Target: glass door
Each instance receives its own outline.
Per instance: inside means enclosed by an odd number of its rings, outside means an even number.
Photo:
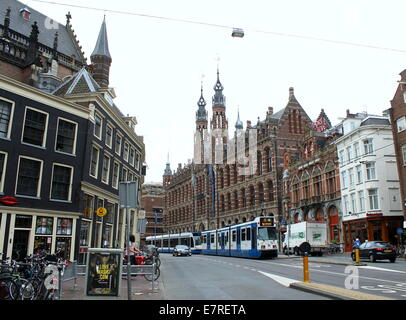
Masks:
[[[28,230],[15,230],[14,233],[13,246],[12,255],[12,259],[15,260],[19,261],[23,259],[27,256],[30,231]]]

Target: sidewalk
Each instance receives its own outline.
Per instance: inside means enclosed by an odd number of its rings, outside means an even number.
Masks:
[[[81,275],[76,278],[76,287],[73,279],[62,283],[62,289],[61,300],[128,300],[127,278],[123,278],[121,282],[121,293],[119,297],[111,296],[86,296],[85,291],[85,276]],[[131,280],[131,287],[132,295],[131,300],[163,300],[164,294],[163,290],[164,290],[161,279],[154,282],[154,290],[152,290],[152,282],[148,281],[142,276],[139,275]]]

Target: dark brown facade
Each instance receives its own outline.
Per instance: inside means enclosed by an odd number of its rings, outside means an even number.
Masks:
[[[393,99],[391,102],[390,115],[392,127],[394,146],[396,155],[399,178],[402,200],[402,205],[404,216],[404,221],[406,221],[406,69],[400,73],[401,77]],[[404,229],[405,225],[403,225]]]
[[[246,130],[241,130],[247,138],[249,130],[255,130],[257,135],[255,165],[256,169],[248,175],[242,174],[236,164],[200,164],[190,163],[183,166],[179,164],[177,170],[172,172],[168,163],[163,178],[165,189],[165,231],[172,233],[190,231],[199,231],[218,228],[251,220],[255,217],[263,215],[273,215],[280,224],[282,217],[282,179],[284,163],[290,157],[299,153],[302,147],[304,135],[312,129],[313,123],[295,97],[293,88],[290,88],[287,106],[274,114],[272,107],[268,107],[264,121],[258,118],[256,125],[247,120]],[[216,93],[213,99],[213,116],[210,129],[227,128],[229,123],[224,120],[226,111],[225,106],[220,106],[223,101],[215,86]],[[196,129],[207,127],[207,116],[204,108],[205,104],[201,97],[197,114]],[[234,143],[238,130],[235,130],[233,137],[228,143]],[[235,129],[242,129],[242,123],[238,120]]]
[[[165,198],[164,189],[162,184],[145,184],[142,186],[141,197],[141,206],[143,210],[145,210],[146,219],[147,221],[145,233],[141,234],[141,246],[145,241],[146,237],[151,236],[163,234],[163,214],[164,202]]]

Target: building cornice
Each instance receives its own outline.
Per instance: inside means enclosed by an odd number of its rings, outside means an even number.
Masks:
[[[20,95],[27,98],[40,103],[57,108],[61,110],[85,119],[89,119],[90,111],[88,108],[69,101],[65,99],[47,93],[36,88],[23,83],[8,77],[0,74],[0,88]]]

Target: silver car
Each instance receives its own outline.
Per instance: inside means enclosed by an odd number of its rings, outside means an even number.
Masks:
[[[185,245],[176,245],[173,252],[173,256],[190,256],[192,255],[191,251],[189,247]]]

